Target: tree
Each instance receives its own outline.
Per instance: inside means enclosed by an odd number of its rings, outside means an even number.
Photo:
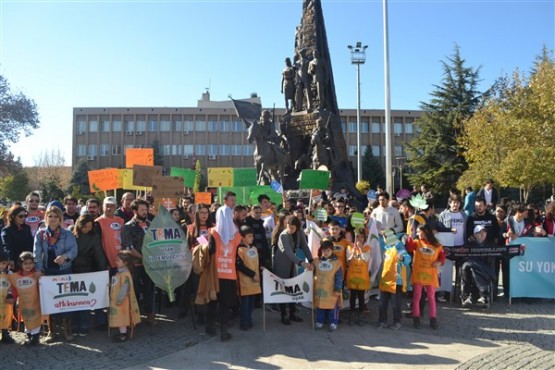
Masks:
[[[555,184],[555,165],[552,159],[555,158],[555,148],[552,141],[555,136],[555,63],[545,48],[541,56],[537,58],[534,66],[528,78],[517,70],[511,78],[500,78],[492,89],[492,93],[473,117],[464,122],[464,135],[459,139],[465,150],[465,156],[470,166],[459,181],[460,185],[484,183],[485,178],[493,177],[501,186],[520,188],[524,189],[524,197],[526,202],[533,187],[545,184]]]
[[[459,47],[455,46],[454,54],[445,61],[442,61],[443,77],[440,85],[434,85],[435,89],[431,94],[432,98],[429,102],[421,102],[421,109],[425,112],[416,123],[417,137],[407,144],[408,165],[410,170],[409,178],[412,184],[426,184],[431,191],[439,195],[444,195],[448,193],[448,189],[454,185],[467,167],[466,159],[462,154],[463,148],[458,140],[462,133],[462,123],[472,116],[478,107],[481,96],[477,89],[479,74],[479,68],[465,67],[465,60],[461,57]]]
[[[77,165],[73,171],[71,177],[70,181],[69,186],[66,191],[72,195],[77,198],[81,197],[82,195],[86,195],[90,194],[90,187],[89,183],[88,172],[90,169],[86,160],[81,160]]]
[[[30,191],[29,183],[29,179],[25,171],[19,169],[15,174],[0,178],[0,199],[3,198],[15,201],[17,200],[20,201],[24,200],[26,196]]]
[[[39,128],[39,118],[36,105],[33,100],[28,98],[21,92],[12,92],[8,81],[0,74],[0,175],[4,175],[13,171],[15,162],[13,157],[8,148],[10,143],[16,143],[19,139],[22,131],[27,137],[32,134],[32,130]]]
[[[157,138],[152,142],[152,146],[154,153],[154,165],[164,166],[164,157],[161,148],[160,140]]]
[[[195,165],[195,179],[193,189],[192,188],[194,194],[200,191],[202,174],[201,171],[201,165],[200,160],[196,160]]]
[[[362,159],[362,178],[370,183],[370,187],[374,189],[379,185],[385,186],[385,178],[383,169],[379,159],[373,156],[372,152],[371,147],[367,146],[365,149],[363,158]]]

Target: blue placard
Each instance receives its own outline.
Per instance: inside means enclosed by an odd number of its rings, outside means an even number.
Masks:
[[[555,298],[555,237],[524,237],[512,241],[511,244],[522,244],[526,245],[525,255],[512,258],[510,262],[510,294],[511,298],[519,297],[534,298]]]
[[[375,190],[371,189],[370,189],[367,194],[368,200],[373,201],[375,201],[377,198],[377,194]]]

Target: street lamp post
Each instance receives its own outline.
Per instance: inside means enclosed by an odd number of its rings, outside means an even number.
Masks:
[[[360,65],[364,64],[366,59],[366,51],[368,45],[362,46],[361,42],[357,42],[355,46],[347,45],[351,52],[351,62],[356,65],[357,69],[357,180],[359,183],[362,179],[361,158],[360,126]]]

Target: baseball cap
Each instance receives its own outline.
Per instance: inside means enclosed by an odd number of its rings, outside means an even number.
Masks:
[[[105,199],[104,197],[103,203],[104,205],[108,204],[117,205],[117,201],[116,201],[115,197],[106,197]]]
[[[473,233],[476,234],[480,233],[482,230],[486,230],[485,226],[481,225],[479,225],[474,228]]]

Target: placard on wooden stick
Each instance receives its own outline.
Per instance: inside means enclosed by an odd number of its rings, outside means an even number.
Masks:
[[[157,178],[162,177],[162,166],[155,166],[133,165],[133,185],[140,186],[154,186],[154,179]]]
[[[160,198],[179,198],[184,196],[183,178],[175,176],[165,176],[163,177],[153,177],[152,194],[155,199]]]

